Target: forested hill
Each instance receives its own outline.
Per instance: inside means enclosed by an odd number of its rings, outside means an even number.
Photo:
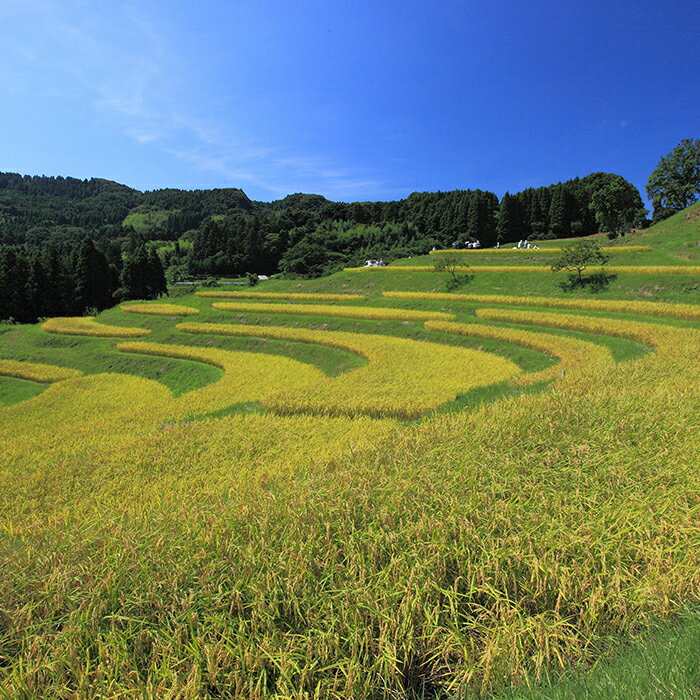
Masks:
[[[501,201],[494,193],[478,189],[415,193],[399,201],[342,203],[330,201],[320,195],[294,194],[270,203],[251,201],[241,189],[184,190],[170,189],[142,192],[109,180],[34,176],[0,173],[0,245],[25,245],[43,247],[49,243],[74,244],[89,236],[113,266],[119,267],[126,241],[159,241],[160,254],[172,280],[187,275],[212,275],[283,272],[288,275],[315,276],[370,258],[392,258],[421,253],[434,246],[447,247],[454,241],[479,240],[483,247],[528,237],[540,239],[592,234],[599,229],[593,204],[596,193],[615,193],[618,208],[625,208],[630,225],[643,217],[641,197],[635,187],[618,175],[601,173],[503,196]]]

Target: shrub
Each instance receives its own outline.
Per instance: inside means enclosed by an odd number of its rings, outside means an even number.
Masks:
[[[580,281],[584,270],[593,265],[604,265],[609,261],[609,256],[603,252],[598,244],[589,240],[579,240],[564,249],[557,259],[552,263],[551,268],[553,272],[558,272],[564,270],[571,272],[576,272]]]

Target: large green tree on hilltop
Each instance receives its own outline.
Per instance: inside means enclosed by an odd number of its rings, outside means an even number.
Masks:
[[[590,208],[594,213],[596,222],[600,230],[608,232],[610,239],[622,234],[645,217],[647,212],[643,207],[638,189],[621,177],[611,175],[607,182],[593,192],[591,197]]]
[[[654,208],[653,221],[661,220],[691,205],[700,198],[700,139],[683,139],[670,153],[660,159],[659,163],[650,176],[646,188],[647,194],[652,201]]]

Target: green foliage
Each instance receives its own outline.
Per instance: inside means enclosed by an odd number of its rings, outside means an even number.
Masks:
[[[653,630],[632,645],[619,649],[616,657],[604,660],[592,670],[584,667],[568,673],[554,672],[547,675],[546,683],[528,684],[528,688],[518,688],[499,696],[496,700],[614,700],[672,698],[687,699],[698,698],[698,679],[700,675],[700,612],[692,610],[683,613],[671,624],[655,623]]]
[[[246,282],[248,287],[252,287],[256,286],[259,282],[259,278],[257,274],[251,273],[246,273]],[[209,285],[204,285],[207,286]]]
[[[700,139],[683,139],[672,151],[661,159],[649,178],[646,191],[654,206],[654,221],[660,220],[691,205],[700,198]]]
[[[415,227],[409,223],[397,224],[386,222],[378,224],[355,224],[349,221],[327,221],[317,225],[313,231],[309,233],[300,228],[290,232],[290,245],[284,253],[280,261],[280,268],[286,277],[317,277],[335,272],[346,266],[360,265],[367,259],[383,259],[388,262],[395,258],[424,252],[432,245],[433,239],[421,239]]]
[[[288,277],[307,278],[330,274],[345,266],[360,265],[367,259],[393,259],[426,253],[432,246],[448,247],[453,240],[478,239],[484,247],[517,239],[592,235],[598,228],[589,204],[596,190],[618,176],[600,172],[553,185],[506,195],[500,205],[495,193],[481,190],[456,190],[448,192],[417,192],[402,200],[385,202],[332,202],[319,195],[294,194],[272,203],[252,202],[242,190],[236,188],[188,191],[167,189],[144,193],[104,180],[81,181],[69,178],[33,178],[0,173],[0,243],[46,245],[49,240],[72,241],[89,235],[104,254],[115,275],[121,272],[123,243],[127,254],[133,254],[138,245],[155,239],[163,266],[179,268],[167,277],[173,281],[184,265],[188,274],[200,277],[245,274],[249,269],[268,276],[281,271]]]
[[[577,273],[580,280],[582,273],[589,266],[597,266],[606,264],[609,260],[609,256],[601,250],[601,248],[596,242],[589,240],[579,240],[565,248],[552,264],[551,268],[553,272],[558,272],[564,270]]]
[[[496,232],[497,236],[497,241],[504,242],[514,241],[527,237],[526,232],[526,212],[519,198],[506,192],[502,200],[498,211]]]
[[[467,224],[467,228],[466,232],[468,237],[474,240],[479,240],[483,247],[490,247],[494,245],[496,241],[496,215],[498,208],[498,199],[493,193],[476,190],[472,194],[468,209]]]
[[[645,217],[646,211],[643,207],[638,190],[621,177],[609,181],[592,194],[590,206],[594,213],[596,221],[601,229],[616,237]]]
[[[449,292],[454,292],[467,284],[473,279],[473,275],[465,274],[458,274],[457,270],[465,263],[452,253],[447,255],[440,255],[434,265],[435,272],[447,272],[448,276],[445,282],[445,289]]]
[[[133,299],[153,299],[167,293],[167,284],[162,265],[156,251],[151,248],[147,251],[145,245],[140,245],[131,253],[125,254],[123,267],[120,278],[121,286],[115,293],[122,301]]]

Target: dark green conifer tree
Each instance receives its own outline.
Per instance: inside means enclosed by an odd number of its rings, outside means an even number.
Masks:
[[[150,298],[149,270],[148,257],[144,245],[139,245],[133,252],[124,256],[124,262],[120,277],[120,284],[119,295],[122,300],[141,299],[145,299]]]
[[[49,278],[46,271],[42,257],[37,248],[29,254],[28,270],[28,274],[26,282],[26,309],[25,311],[28,321],[33,322],[40,318],[48,316],[50,312],[49,300],[53,292],[49,282]]]
[[[548,217],[549,223],[548,229],[550,234],[556,237],[564,237],[570,233],[570,224],[566,193],[562,185],[555,186],[552,194]]]
[[[528,228],[526,225],[526,217],[524,209],[518,198],[506,192],[500,204],[497,220],[497,226],[496,231],[498,240],[503,243],[510,242],[522,239],[528,237]]]
[[[167,294],[167,284],[162,264],[158,255],[155,249],[151,247],[148,251],[147,256],[147,262],[149,271],[148,280],[149,285],[148,294],[149,298],[156,298]]]
[[[93,241],[89,238],[85,238],[77,252],[74,272],[76,305],[80,314],[87,309],[93,308],[100,310],[110,307],[113,302],[112,276],[105,256],[95,248]]]

